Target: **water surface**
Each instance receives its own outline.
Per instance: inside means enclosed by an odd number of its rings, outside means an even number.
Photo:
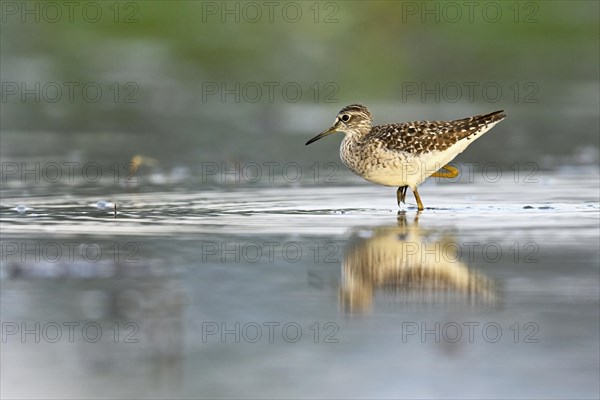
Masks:
[[[303,398],[493,397],[598,398],[599,346],[599,207],[597,174],[564,172],[540,175],[536,183],[525,184],[510,180],[424,185],[420,192],[428,209],[418,215],[411,201],[399,214],[393,189],[347,181],[332,185],[280,185],[179,188],[156,185],[131,189],[70,187],[62,196],[40,189],[5,187],[0,209],[2,224],[2,388],[4,397],[99,398],[239,398],[274,397]]]

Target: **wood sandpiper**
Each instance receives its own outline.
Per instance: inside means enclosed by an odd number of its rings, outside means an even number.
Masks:
[[[345,136],[340,145],[340,157],[343,163],[355,173],[368,181],[382,185],[398,187],[397,194],[398,205],[405,202],[407,187],[411,188],[415,197],[419,212],[424,208],[416,188],[429,177],[454,178],[459,174],[458,169],[447,164],[463,151],[476,139],[506,117],[503,110],[481,115],[450,121],[418,121],[372,126],[373,118],[367,107],[359,104],[353,104],[342,109],[337,115],[333,126],[308,141],[307,145],[335,132],[344,132]]]

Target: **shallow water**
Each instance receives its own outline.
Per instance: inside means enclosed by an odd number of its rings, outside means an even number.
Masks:
[[[151,185],[129,189],[69,187],[59,196],[48,190],[5,185],[0,205],[2,249],[2,393],[4,397],[101,398],[193,398],[322,397],[348,398],[449,397],[472,398],[492,397],[597,398],[599,394],[599,194],[597,172],[575,171],[541,174],[536,183],[502,181],[423,185],[420,192],[427,209],[418,215],[411,201],[399,214],[393,189],[347,180],[335,184],[192,187]]]

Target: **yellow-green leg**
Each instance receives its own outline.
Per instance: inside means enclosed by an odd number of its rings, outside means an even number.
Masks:
[[[441,171],[436,172],[431,175],[432,177],[449,178],[454,178],[458,176],[459,172],[458,168],[454,167],[450,165],[445,165],[445,166],[441,168],[447,170],[445,171]]]
[[[398,206],[400,206],[400,204],[405,202],[406,193],[408,188],[408,186],[402,186],[398,188],[397,193],[397,198]],[[414,195],[417,202],[418,211],[420,211],[424,210],[424,207],[417,190],[416,188],[412,189]]]
[[[414,189],[412,189],[416,200],[417,201],[418,211],[420,211],[424,210],[424,207],[417,190],[416,188]]]

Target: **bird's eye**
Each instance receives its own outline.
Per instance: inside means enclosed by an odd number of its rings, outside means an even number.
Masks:
[[[351,117],[347,114],[343,114],[345,115],[342,115],[341,120],[344,122],[348,122],[350,118]]]

